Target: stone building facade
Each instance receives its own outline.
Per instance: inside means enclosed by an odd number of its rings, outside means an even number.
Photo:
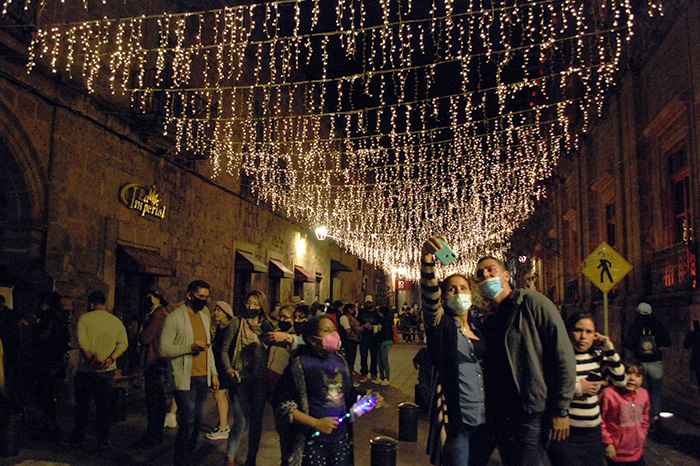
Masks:
[[[88,95],[76,82],[42,72],[26,73],[26,46],[28,38],[20,29],[4,28],[0,30],[0,199],[0,285],[12,286],[15,311],[27,315],[35,310],[38,292],[54,290],[67,298],[63,305],[80,310],[82,300],[91,289],[102,289],[108,293],[109,305],[134,330],[145,310],[143,303],[146,290],[156,284],[173,304],[183,299],[188,282],[201,278],[212,284],[212,300],[225,300],[239,307],[246,292],[255,288],[267,292],[272,303],[300,296],[309,304],[318,300],[360,301],[369,293],[388,305],[390,281],[383,273],[328,240],[319,241],[309,228],[277,214],[240,193],[240,185],[227,178],[211,180],[206,160],[184,161],[172,155],[171,141],[156,134],[145,134],[141,124],[103,96]]]
[[[581,263],[604,240],[634,267],[609,294],[610,333],[619,346],[626,327],[634,318],[635,309],[641,299],[649,300],[656,314],[670,330],[673,346],[665,352],[667,381],[672,387],[681,388],[689,384],[688,353],[681,344],[693,320],[700,319],[700,292],[697,281],[697,231],[700,215],[700,7],[693,1],[665,1],[665,16],[643,25],[633,42],[631,66],[622,76],[616,91],[608,97],[602,112],[590,131],[583,136],[579,152],[564,155],[550,185],[548,198],[513,241],[513,264],[519,265],[522,273],[515,275],[524,279],[527,271],[536,286],[556,302],[565,314],[574,309],[589,309],[597,312],[602,329],[603,294],[579,271]]]

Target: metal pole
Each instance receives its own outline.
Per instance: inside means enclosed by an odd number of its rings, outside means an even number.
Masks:
[[[608,292],[604,292],[603,294],[604,312],[604,331],[605,335],[609,335],[609,328],[608,321],[609,323],[608,312]]]

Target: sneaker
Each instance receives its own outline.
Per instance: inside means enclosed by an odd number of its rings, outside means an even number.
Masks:
[[[381,381],[381,385],[386,386],[390,385],[390,381],[388,379],[384,379]]]
[[[367,377],[365,375],[361,375],[359,379],[360,384],[361,383],[365,383],[367,381]]]
[[[167,413],[165,417],[165,419],[164,426],[170,428],[176,428],[177,426],[177,418],[175,413]]]
[[[218,426],[210,432],[206,433],[206,438],[213,440],[219,440],[228,439],[230,431],[230,427],[227,425],[223,430]]]
[[[376,376],[372,376],[371,378],[371,382],[374,383],[378,382],[377,381],[377,377]]]

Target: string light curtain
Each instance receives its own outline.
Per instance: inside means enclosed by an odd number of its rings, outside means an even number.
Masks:
[[[509,235],[532,213],[535,203],[545,194],[542,183],[551,173],[560,155],[576,149],[577,135],[586,130],[613,84],[634,28],[636,14],[661,14],[661,1],[650,0],[641,7],[630,0],[401,0],[284,0],[207,10],[123,16],[39,26],[29,49],[29,72],[39,64],[82,81],[90,92],[127,95],[136,111],[160,105],[165,115],[166,132],[174,136],[178,150],[207,156],[216,177],[225,172],[246,181],[255,197],[281,213],[313,226],[324,225],[341,246],[390,272],[403,268],[411,278],[418,273],[420,245],[431,234],[442,233],[461,257],[447,272],[472,269],[478,256],[488,253],[500,255],[507,249]]]

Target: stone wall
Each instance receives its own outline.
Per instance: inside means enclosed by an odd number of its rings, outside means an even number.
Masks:
[[[650,301],[655,313],[671,333],[672,347],[665,350],[666,385],[682,391],[693,381],[689,376],[688,366],[689,352],[682,347],[682,341],[693,320],[700,316],[700,291],[697,284],[697,264],[695,283],[658,292],[660,279],[653,276],[654,260],[674,245],[687,247],[698,257],[697,234],[700,205],[697,200],[700,192],[700,63],[697,52],[700,48],[699,7],[695,2],[669,2],[666,18],[656,22],[643,39],[636,38],[635,46],[640,48],[633,67],[622,74],[617,91],[608,96],[600,115],[584,138],[578,153],[564,157],[550,186],[544,213],[524,233],[539,238],[539,248],[531,252],[545,260],[546,287],[555,286],[558,303],[565,313],[575,309],[594,310],[598,315],[598,326],[602,327],[603,294],[585,277],[578,272],[579,299],[574,302],[565,302],[560,275],[575,276],[579,269],[572,264],[571,250],[582,261],[603,241],[608,242],[605,207],[613,202],[615,208],[615,249],[633,265],[632,270],[609,295],[610,334],[619,349],[622,345],[622,337],[635,316],[635,309],[641,298]],[[671,197],[672,177],[669,171],[669,158],[678,147],[686,147],[689,173],[690,236],[685,243],[673,240],[673,201]],[[553,232],[558,248],[546,247]],[[572,235],[562,224],[576,227]],[[671,282],[675,265],[668,265]],[[570,193],[578,184],[578,196]]]
[[[192,170],[185,169],[158,152],[160,148],[133,132],[128,123],[104,111],[97,100],[77,90],[75,84],[66,85],[37,73],[28,76],[20,61],[6,60],[2,64],[3,73],[0,77],[0,139],[7,148],[0,156],[13,159],[22,171],[30,198],[28,207],[33,213],[32,222],[41,228],[43,249],[35,265],[50,275],[57,291],[71,299],[83,298],[91,288],[106,288],[112,304],[117,277],[117,246],[121,244],[156,251],[178,269],[175,277],[158,277],[157,282],[172,303],[182,299],[186,285],[195,278],[206,279],[212,286],[212,298],[231,302],[234,298],[236,249],[243,249],[267,265],[270,258],[280,259],[291,270],[296,264],[321,278],[317,296],[322,300],[331,297],[331,258],[350,266],[353,271],[336,273],[333,298],[360,301],[366,292],[373,293],[377,280],[386,283],[383,273],[363,263],[358,270],[358,258],[342,250],[330,240],[320,241],[305,227],[264,208]],[[164,220],[143,216],[119,202],[120,187],[129,183],[155,187],[167,212]],[[293,279],[280,280],[280,297],[283,302],[292,298]],[[251,287],[268,291],[268,274],[253,274]],[[316,283],[305,286],[305,294],[316,299]],[[305,252],[299,252],[297,245],[302,234],[305,238]],[[225,185],[234,186],[227,177]]]

